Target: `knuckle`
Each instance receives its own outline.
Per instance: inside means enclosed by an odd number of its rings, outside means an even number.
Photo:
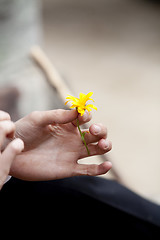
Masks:
[[[42,115],[43,114],[39,111],[34,111],[32,112],[28,115],[28,116],[30,120],[31,120],[33,124],[36,124],[40,122]]]
[[[34,111],[30,113],[29,116],[32,120],[36,118],[39,114],[39,111]]]
[[[97,124],[103,129],[103,131],[107,133],[107,127],[105,126],[101,123]]]
[[[101,127],[103,135],[104,135],[106,138],[108,134],[108,130],[106,126],[105,126],[101,123],[97,124]]]

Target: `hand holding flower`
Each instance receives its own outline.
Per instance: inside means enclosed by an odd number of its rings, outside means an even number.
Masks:
[[[88,156],[88,155],[80,136],[76,123],[77,117],[79,121],[79,126],[91,120],[91,115],[86,111],[82,116],[75,110],[68,110],[56,109],[58,110],[42,111],[37,111],[32,113],[16,122],[16,137],[21,138],[24,142],[24,150],[21,154],[17,156],[12,165],[10,175],[27,180],[51,180],[80,175],[90,175],[94,176],[104,174],[112,167],[111,163],[107,161],[100,164],[81,164],[77,161]],[[112,147],[111,142],[106,139],[107,135],[107,129],[101,124],[93,124],[86,130],[81,131],[86,133],[84,137],[87,145],[90,152],[90,156],[103,154],[111,150]]]

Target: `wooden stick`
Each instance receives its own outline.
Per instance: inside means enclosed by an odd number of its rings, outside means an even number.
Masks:
[[[34,46],[31,50],[31,56],[40,67],[42,69],[46,76],[46,78],[51,86],[54,87],[62,101],[63,104],[64,102],[65,104],[67,95],[75,95],[73,94],[72,94],[70,89],[67,86],[64,81],[61,77],[58,72],[54,66],[51,62],[46,55],[39,46]]]

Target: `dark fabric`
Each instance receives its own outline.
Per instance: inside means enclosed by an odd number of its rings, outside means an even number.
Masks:
[[[38,236],[50,236],[51,233],[60,235],[65,234],[71,237],[75,230],[78,235],[75,236],[86,236],[95,237],[95,236],[110,237],[117,236],[130,238],[131,237],[145,237],[145,239],[160,239],[160,206],[157,205],[143,198],[116,182],[98,177],[86,177],[82,176],[58,180],[42,182],[31,182],[23,181],[13,178],[9,182],[5,184],[0,193],[0,203],[5,213],[4,220],[7,210],[7,216],[11,216],[12,222],[11,228],[15,226],[24,230],[27,235],[30,231]],[[15,222],[12,220],[16,218]]]

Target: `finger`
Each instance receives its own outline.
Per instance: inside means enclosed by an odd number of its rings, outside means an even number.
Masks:
[[[18,138],[15,139],[8,144],[8,145],[3,152],[1,156],[2,159],[4,159],[5,163],[9,163],[14,159],[16,155],[20,153],[24,148],[24,144],[22,140]]]
[[[6,178],[9,173],[10,168],[12,163],[18,153],[19,154],[24,148],[24,144],[22,140],[17,138],[18,139],[15,139],[11,142],[10,142],[1,155],[0,164],[1,175],[0,177],[1,181],[6,179]]]
[[[85,132],[85,140],[87,144],[92,143],[98,142],[99,140],[103,138],[105,139],[107,136],[107,130],[105,126],[101,124],[92,124],[89,129],[89,131],[85,131],[85,130],[81,132]]]
[[[13,135],[13,134],[15,130],[15,124],[13,122],[6,120],[1,122],[0,123],[0,146],[2,145],[4,140],[7,135],[11,135],[9,136]]]
[[[10,120],[11,119],[9,114],[6,112],[0,110],[0,121],[6,120]]]
[[[78,115],[79,125],[82,125],[88,122],[92,119],[92,117],[91,113],[90,113],[87,111],[86,110],[82,116],[79,114]],[[71,123],[73,123],[73,125],[77,127],[77,120],[75,120]]]
[[[108,152],[112,149],[112,145],[111,141],[110,141],[107,139],[101,139],[96,145],[94,144],[89,144],[88,146],[90,153],[92,156],[96,155],[100,155],[104,154]]]
[[[112,163],[108,161],[104,162],[98,165],[96,164],[78,164],[76,170],[76,174],[81,175],[96,176],[104,174],[108,172],[112,167]]]
[[[51,124],[57,123],[59,124],[63,124],[68,123],[74,121],[77,117],[78,114],[76,110],[71,110],[55,109],[57,110],[43,111],[38,111],[32,112],[29,116],[34,124],[38,125],[39,126],[45,126]]]
[[[106,139],[102,139],[96,144],[89,144],[88,147],[90,154],[90,156],[99,155],[100,155],[104,154],[108,152],[112,149],[112,145],[111,141],[110,141]],[[82,152],[81,150],[80,157],[81,158],[89,157],[88,156],[88,154],[86,148],[85,150],[85,145]]]

